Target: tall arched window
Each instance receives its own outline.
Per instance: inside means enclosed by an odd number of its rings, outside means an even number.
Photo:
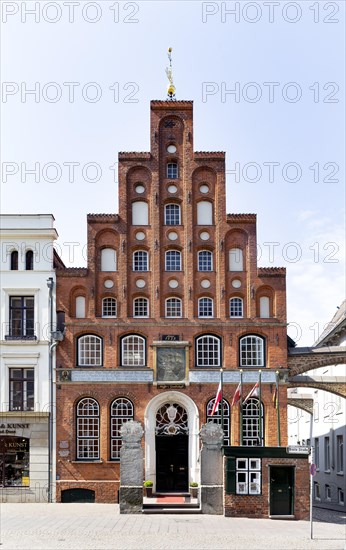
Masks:
[[[86,298],[83,296],[77,296],[75,302],[75,317],[78,318],[85,318],[86,314]]]
[[[176,250],[170,250],[166,252],[165,257],[165,270],[168,271],[181,271],[181,252]]]
[[[243,257],[243,253],[242,249],[238,248],[232,248],[229,252],[229,270],[232,271],[243,271],[244,267]]]
[[[230,445],[230,407],[228,401],[225,399],[222,400],[223,406],[223,422],[224,438],[223,445]],[[215,400],[216,399],[211,399],[207,404],[206,414],[207,418],[207,423],[212,422],[221,425],[221,402],[219,403],[216,411],[212,417],[211,414]]]
[[[149,216],[148,203],[144,201],[134,201],[132,204],[132,224],[135,225],[148,225],[149,223]]]
[[[134,418],[134,408],[132,402],[126,398],[122,397],[114,400],[111,406],[111,425],[110,440],[111,460],[120,461],[120,451],[122,444],[122,438],[120,433],[120,429],[124,423]]]
[[[78,338],[78,347],[77,362],[78,366],[102,366],[102,339],[98,336],[87,334],[89,335],[84,335]]]
[[[260,317],[263,318],[270,318],[270,301],[269,297],[265,296],[261,296],[259,301],[260,305]]]
[[[146,364],[146,343],[145,338],[135,334],[131,334],[123,337],[121,341],[121,365],[127,367],[144,367]]]
[[[208,317],[212,317],[214,316],[213,307],[213,299],[208,297],[202,297],[198,299],[198,317],[203,318]]]
[[[198,252],[198,271],[211,272],[213,269],[213,253],[207,250],[203,250]]]
[[[76,456],[77,460],[98,460],[100,456],[99,446],[100,428],[99,424],[100,420],[99,403],[94,399],[89,397],[85,397],[78,402],[76,409],[77,425],[76,429],[77,433],[77,440],[76,444],[77,450]]]
[[[110,272],[116,271],[117,268],[116,263],[116,252],[114,249],[110,248],[105,248],[101,250],[101,271]]]
[[[199,201],[197,204],[197,225],[212,225],[213,223],[213,206],[211,202],[209,201]]]
[[[178,164],[175,162],[171,162],[167,164],[167,178],[172,179],[176,179],[179,177],[178,170]]]
[[[140,250],[133,253],[133,271],[148,271],[149,267],[149,255],[147,251]]]
[[[258,368],[264,366],[264,340],[262,337],[255,335],[246,335],[240,339],[239,346],[240,363],[240,367],[251,367]]]
[[[238,317],[243,317],[243,299],[239,297],[234,297],[230,299],[230,316],[231,318]]]
[[[181,223],[181,210],[180,205],[176,204],[167,204],[165,207],[165,225],[180,225]]]
[[[117,301],[115,298],[111,297],[107,297],[102,299],[102,317],[117,317]]]
[[[263,423],[264,413],[263,404],[259,405],[259,399],[254,397],[250,397],[243,405],[242,415],[243,421],[243,446],[263,446],[264,442],[264,438]],[[260,421],[261,423],[261,431],[260,428]]]
[[[33,252],[32,250],[28,250],[26,253],[25,258],[25,269],[28,270],[33,270],[33,261],[34,257]]]
[[[165,306],[165,317],[177,318],[182,317],[182,300],[179,298],[175,297],[171,297],[171,298],[166,299]]]
[[[195,357],[196,355],[196,367],[221,367],[221,341],[219,337],[210,334],[206,334],[196,338]]]
[[[13,270],[18,270],[18,251],[15,250],[11,252],[10,263],[10,269]]]
[[[133,317],[139,317],[144,318],[149,317],[149,302],[148,298],[142,297],[138,297],[133,300]]]

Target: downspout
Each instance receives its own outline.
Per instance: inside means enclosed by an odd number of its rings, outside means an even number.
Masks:
[[[52,479],[53,469],[52,465],[54,448],[53,450],[53,410],[54,406],[53,401],[53,357],[54,349],[58,343],[53,341],[53,292],[54,282],[51,276],[47,281],[47,285],[49,289],[49,299],[50,321],[50,332],[49,355],[49,415],[48,438],[49,442],[48,447],[48,503],[52,503],[52,485],[53,481]]]

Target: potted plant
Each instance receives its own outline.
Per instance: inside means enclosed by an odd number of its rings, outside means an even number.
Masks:
[[[190,482],[190,490],[192,498],[198,498],[198,487],[200,485],[196,482],[192,482],[194,481]]]
[[[149,480],[145,480],[143,486],[144,484],[145,492],[146,497],[152,497],[153,487],[153,481]]]

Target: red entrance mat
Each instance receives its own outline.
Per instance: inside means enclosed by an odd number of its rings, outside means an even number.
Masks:
[[[173,497],[175,496],[161,496],[155,498],[157,504],[163,503],[167,503],[165,504],[172,503],[185,503],[185,497],[179,496]]]

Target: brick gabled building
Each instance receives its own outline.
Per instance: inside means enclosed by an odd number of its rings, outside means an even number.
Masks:
[[[188,491],[190,481],[199,481],[199,429],[209,419],[221,422],[220,407],[211,419],[210,412],[223,366],[225,444],[232,446],[278,446],[278,417],[273,406],[273,394],[278,370],[280,407],[281,445],[287,445],[286,391],[287,349],[285,268],[261,268],[257,267],[256,218],[254,214],[226,214],[225,157],[224,152],[194,152],[193,147],[193,103],[189,101],[151,101],[151,152],[119,152],[119,214],[88,214],[88,268],[64,268],[61,264],[57,271],[57,310],[65,313],[66,335],[57,352],[57,496],[63,500],[78,498],[78,490],[94,491],[96,502],[116,502],[119,482],[120,425],[130,418],[140,421],[145,429],[145,460],[143,476],[154,481],[154,489],[161,492]],[[262,370],[261,408],[255,396],[242,406],[231,404],[242,371],[244,398],[257,381]]]

